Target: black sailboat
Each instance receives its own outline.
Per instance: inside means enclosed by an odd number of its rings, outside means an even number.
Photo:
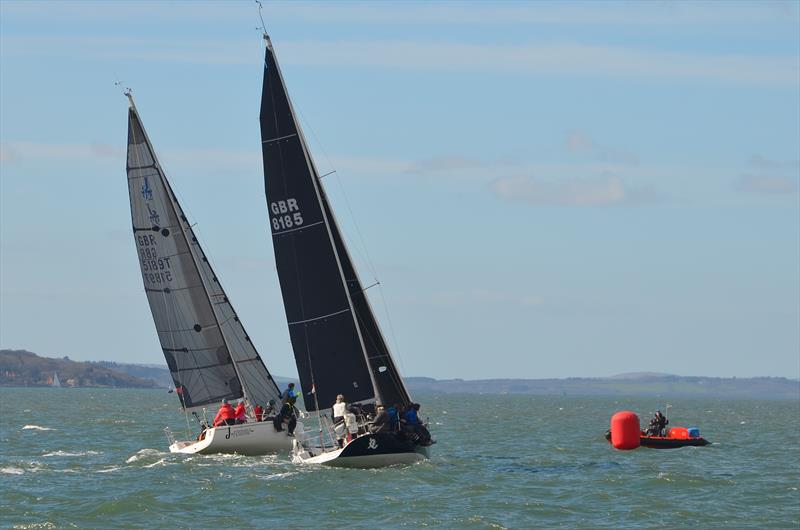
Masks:
[[[269,37],[265,34],[266,48],[260,117],[266,197],[276,263],[291,340],[307,410],[316,411],[328,409],[341,392],[350,404],[360,404],[370,417],[378,404],[397,405],[406,408],[412,405],[408,391],[396,367],[347,249],[292,105]],[[370,434],[368,426],[361,424],[357,435],[343,447],[311,447],[295,441],[295,457],[302,462],[360,466],[376,466],[415,461],[427,457],[427,444],[411,440],[401,431]]]

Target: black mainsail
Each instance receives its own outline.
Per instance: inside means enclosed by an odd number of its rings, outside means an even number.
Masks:
[[[133,228],[146,293],[165,358],[183,407],[189,409],[217,403],[224,398],[233,399],[245,397],[253,404],[265,404],[271,399],[277,399],[280,392],[247,334],[213,270],[158,161],[132,99],[129,93],[129,103],[127,171]]]
[[[327,408],[339,393],[345,394],[348,402],[410,403],[409,395],[390,354],[340,232],[293,108],[269,38],[265,35],[266,49],[260,117],[266,195],[276,263],[290,335],[307,409]],[[309,398],[315,391],[317,400]]]

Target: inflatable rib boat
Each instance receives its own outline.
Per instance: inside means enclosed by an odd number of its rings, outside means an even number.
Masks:
[[[698,434],[695,436],[691,436],[690,432],[697,429],[688,429],[684,427],[674,427],[668,431],[667,436],[652,436],[640,434],[639,439],[639,446],[660,449],[677,448],[689,446],[704,446],[712,444]],[[612,432],[608,430],[605,436],[608,442],[613,444],[612,439]]]

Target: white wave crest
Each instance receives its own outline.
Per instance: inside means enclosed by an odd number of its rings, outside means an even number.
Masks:
[[[156,449],[149,449],[145,448],[147,449],[142,449],[127,459],[126,462],[128,464],[136,462],[143,458],[150,456],[156,456],[164,454]]]
[[[152,464],[144,465],[143,468],[150,468],[154,467],[158,465],[161,465],[165,463],[165,459],[160,459]]]
[[[48,427],[44,427],[36,425],[29,424],[22,427],[22,430],[32,430],[49,431],[56,430]]]
[[[96,451],[90,451],[92,450],[81,452],[70,452],[58,450],[56,451],[44,454],[43,457],[51,457],[55,456],[70,457],[75,457],[93,455],[98,455],[103,453]]]
[[[19,468],[13,467],[3,467],[5,468],[0,468],[0,473],[4,474],[17,475],[22,475],[24,472],[24,470]]]
[[[116,471],[120,469],[122,469],[118,466],[112,466],[114,467],[98,470],[95,472],[100,473],[107,473]]]

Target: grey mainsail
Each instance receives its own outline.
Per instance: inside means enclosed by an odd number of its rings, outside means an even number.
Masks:
[[[266,46],[260,117],[265,184],[275,257],[294,354],[308,411],[318,407],[308,396],[313,390],[321,408],[330,407],[338,393],[344,393],[348,402],[375,402],[410,404],[410,398],[384,340],[345,245],[295,114],[269,38],[265,36]]]
[[[129,113],[127,171],[133,228],[145,289],[162,348],[182,405],[186,409],[217,403],[224,398],[233,399],[247,397],[251,404],[264,404],[279,396],[279,390],[244,329],[198,241],[159,163],[131,97]]]

